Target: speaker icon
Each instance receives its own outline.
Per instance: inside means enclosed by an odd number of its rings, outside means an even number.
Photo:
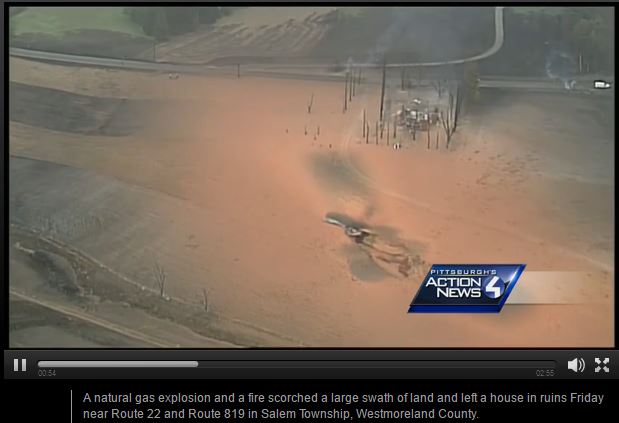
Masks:
[[[575,358],[567,362],[567,368],[577,373],[582,372],[584,372],[585,368],[585,360],[582,358]]]

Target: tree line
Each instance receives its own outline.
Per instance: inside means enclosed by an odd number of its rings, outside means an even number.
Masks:
[[[229,14],[238,7],[203,7],[127,7],[123,10],[130,18],[134,22],[141,26],[145,34],[152,37],[158,41],[165,41],[171,36],[185,33],[193,31],[201,24],[212,24],[220,18]]]
[[[510,8],[505,8],[505,43],[499,52],[481,63],[481,73],[515,75],[546,75],[546,63],[553,54],[561,53],[568,58],[574,73],[614,72],[614,9],[606,7],[564,7],[560,8],[540,7]]]

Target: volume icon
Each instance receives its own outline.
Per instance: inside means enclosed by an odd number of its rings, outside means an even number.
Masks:
[[[582,358],[575,358],[567,362],[567,368],[577,373],[581,373],[584,372],[585,368],[585,360]]]

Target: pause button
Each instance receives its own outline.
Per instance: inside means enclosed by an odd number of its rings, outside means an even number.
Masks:
[[[14,359],[14,372],[16,372],[20,371],[25,372],[27,369],[27,364],[26,359],[20,359],[22,360],[16,359]],[[21,362],[21,370],[20,367],[20,360]]]

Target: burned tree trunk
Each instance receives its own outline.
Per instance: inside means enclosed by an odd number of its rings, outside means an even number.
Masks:
[[[382,73],[381,94],[380,104],[379,119],[381,122],[383,121],[384,105],[385,88],[386,76],[386,62],[384,59],[383,64]]]
[[[352,96],[354,81],[354,76],[352,72],[351,70],[349,78],[348,99],[349,102],[352,102]]]
[[[366,123],[366,111],[364,108],[363,113],[363,137],[365,137]]]
[[[345,82],[344,102],[343,108],[343,112],[345,112],[347,111],[348,91],[348,87],[349,73],[347,70]]]
[[[455,99],[454,111],[453,124],[453,132],[455,132],[457,128],[459,122],[459,118],[461,107],[462,101],[462,97],[460,93],[460,85],[459,82],[456,86]]]
[[[441,80],[439,79],[431,83],[433,87],[436,91],[439,99],[442,98],[442,94],[444,89],[444,87]]]
[[[311,110],[313,105],[314,96],[313,92],[310,99],[310,100],[307,107],[308,114],[311,114]]]
[[[427,134],[427,149],[430,149],[430,128],[428,125]]]
[[[167,279],[167,274],[163,268],[159,263],[155,262],[153,270],[153,275],[155,282],[159,292],[160,297],[164,297],[165,291],[165,287]]]
[[[456,85],[455,96],[451,88],[449,91],[449,99],[446,111],[440,111],[440,121],[445,134],[446,144],[446,148],[449,148],[452,136],[456,130],[459,114],[459,110],[461,106],[461,99],[458,85]]]
[[[440,120],[444,133],[445,133],[446,143],[447,149],[449,146],[450,140],[452,132],[451,121],[449,117],[449,111],[446,116],[444,111],[440,111]]]

